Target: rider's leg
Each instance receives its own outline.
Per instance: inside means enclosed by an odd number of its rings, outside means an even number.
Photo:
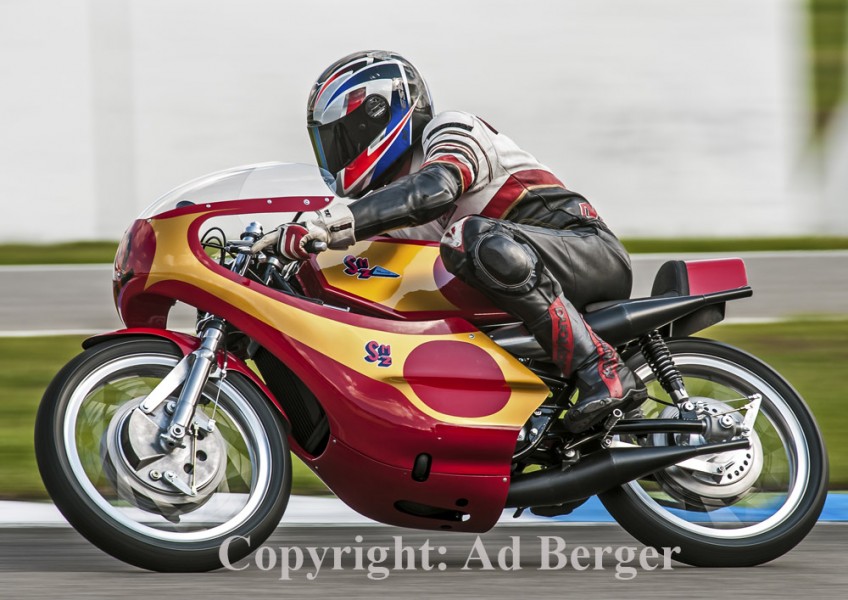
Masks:
[[[532,228],[472,215],[452,225],[442,240],[441,252],[446,268],[457,277],[484,293],[499,308],[521,319],[567,377],[575,375],[579,393],[578,404],[566,413],[565,424],[573,432],[580,432],[597,423],[616,408],[644,399],[646,393],[644,386],[623,363],[613,348],[598,338],[563,292],[562,287],[540,256],[540,246],[544,244],[544,253],[550,256],[552,247],[562,246],[561,266],[567,267],[571,256],[565,248],[574,232]],[[603,284],[602,280],[586,281],[584,285]]]

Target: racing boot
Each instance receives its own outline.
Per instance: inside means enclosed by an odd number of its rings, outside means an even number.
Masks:
[[[578,392],[578,403],[568,410],[564,418],[566,429],[573,433],[579,433],[602,421],[617,407],[625,412],[631,408],[637,406],[647,398],[647,391],[643,383],[621,360],[614,348],[596,336],[586,325],[598,353],[594,355],[575,372]]]
[[[566,377],[574,376],[579,391],[577,404],[568,410],[564,418],[564,424],[570,433],[579,433],[602,421],[617,408],[624,410],[637,405],[647,398],[647,391],[644,385],[621,360],[614,348],[596,336],[577,310],[562,294],[548,307],[547,314],[528,326],[538,339],[550,342],[552,360],[559,366]]]

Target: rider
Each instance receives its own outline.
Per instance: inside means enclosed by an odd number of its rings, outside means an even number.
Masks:
[[[565,415],[566,428],[576,434],[597,423],[616,408],[635,404],[647,397],[643,383],[623,363],[614,348],[596,336],[579,313],[588,303],[630,297],[632,278],[628,254],[585,197],[567,189],[545,166],[479,117],[454,110],[435,114],[428,89],[415,67],[398,54],[382,51],[356,52],[337,61],[320,75],[308,99],[307,124],[318,164],[335,177],[336,195],[357,199],[348,204],[337,202],[319,211],[304,224],[285,224],[278,229],[278,252],[292,259],[307,258],[307,242],[322,242],[332,249],[345,249],[356,241],[389,232],[392,237],[441,241],[441,256],[448,271],[487,296],[496,306],[520,319],[567,377],[574,376],[579,390],[578,401]]]

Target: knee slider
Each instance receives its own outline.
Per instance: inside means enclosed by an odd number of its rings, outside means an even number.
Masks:
[[[525,293],[535,286],[537,278],[538,257],[532,249],[516,240],[504,230],[496,231],[483,235],[472,251],[472,258],[475,268],[476,274],[481,281],[500,291],[516,293]]]

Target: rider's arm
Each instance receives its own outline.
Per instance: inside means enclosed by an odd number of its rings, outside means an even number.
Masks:
[[[435,162],[424,166],[421,170],[403,177],[388,185],[349,205],[353,218],[355,239],[360,240],[398,228],[419,225],[434,220],[446,212],[463,191],[462,176],[458,168],[442,162]]]

